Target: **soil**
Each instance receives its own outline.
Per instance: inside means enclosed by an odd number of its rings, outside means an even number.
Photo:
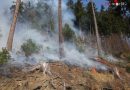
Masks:
[[[42,67],[34,69],[33,71],[29,70],[29,68],[20,69],[15,67],[11,67],[10,70],[10,74],[9,72],[6,76],[5,74],[0,76],[0,90],[130,90],[130,74],[126,73],[126,72],[122,74],[121,72],[120,74],[122,78],[122,79],[117,78],[114,74],[106,71],[99,72],[98,70],[88,69],[83,68],[76,66],[68,65],[62,62],[55,62],[47,64],[49,65],[45,73],[43,73],[43,71]],[[33,66],[29,66],[27,67],[31,67]]]

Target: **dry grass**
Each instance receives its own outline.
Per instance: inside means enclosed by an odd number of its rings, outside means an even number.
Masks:
[[[97,73],[93,74],[92,72],[92,75],[95,79],[97,82],[110,82],[114,80],[114,76],[111,74],[105,73],[107,74],[101,73]]]
[[[12,90],[34,90],[41,87],[41,90],[63,90],[63,88],[69,88],[73,90],[101,90],[104,88],[116,90],[124,90],[123,88],[125,88],[125,90],[129,90],[130,89],[127,89],[129,85],[128,85],[129,81],[128,78],[126,76],[125,80],[126,80],[123,84],[118,78],[117,80],[114,76],[114,75],[107,73],[101,73],[97,72],[93,73],[93,72],[79,67],[73,66],[70,67],[62,63],[58,62],[50,64],[49,64],[52,75],[47,74],[43,75],[43,74],[40,70],[36,70],[36,71],[24,74],[20,73],[20,70],[17,76],[11,78],[5,82],[3,81],[6,81],[6,77],[4,78],[0,78],[0,85],[2,85],[2,87],[0,87],[0,90],[10,90],[10,89],[6,89],[11,87],[11,89]],[[6,84],[5,86],[2,84]],[[13,83],[10,83],[11,82]]]

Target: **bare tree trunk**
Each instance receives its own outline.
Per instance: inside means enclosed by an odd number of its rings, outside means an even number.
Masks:
[[[58,18],[59,22],[58,20],[59,24],[59,50],[60,60],[64,55],[64,50],[63,45],[64,39],[62,33],[62,12],[61,8],[63,7],[61,7],[62,1],[60,0],[58,0]]]
[[[19,11],[19,7],[20,7],[21,0],[17,0],[16,2],[16,6],[13,18],[12,24],[11,25],[9,34],[7,44],[7,50],[10,51],[12,50],[13,39],[16,25],[18,15]]]
[[[98,29],[97,22],[94,9],[93,2],[94,1],[90,0],[92,7],[93,15],[94,19],[95,29],[97,41],[97,46],[98,52],[98,56],[101,56],[102,53],[101,42],[99,35]]]

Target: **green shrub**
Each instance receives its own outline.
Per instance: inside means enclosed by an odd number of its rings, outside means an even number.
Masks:
[[[33,54],[34,53],[38,53],[39,52],[41,47],[35,43],[32,39],[28,39],[21,47],[22,51],[24,51],[26,57],[27,57]]]
[[[79,52],[84,52],[85,50],[85,45],[83,41],[80,37],[76,37],[78,38],[75,38],[74,42],[75,42],[77,49]]]
[[[63,31],[64,39],[69,41],[73,39],[74,35],[74,33],[71,28],[70,28],[68,24],[65,24],[64,29],[63,27]]]
[[[2,51],[0,51],[0,64],[4,64],[5,63],[10,59],[10,55],[8,51],[6,49],[2,49]]]
[[[119,62],[115,62],[115,66],[116,65],[122,68],[126,68],[126,66],[127,62],[121,61],[117,61]]]
[[[78,51],[80,52],[84,52],[85,48],[84,50],[84,46],[80,45],[78,46],[77,47]]]
[[[130,63],[130,54],[127,58],[129,63]]]
[[[130,66],[127,66],[126,69],[127,72],[130,73]]]

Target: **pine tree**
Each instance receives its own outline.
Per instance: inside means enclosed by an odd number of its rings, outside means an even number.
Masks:
[[[94,1],[90,0],[91,2],[93,14],[94,22],[96,35],[97,40],[97,44],[98,54],[99,57],[101,54],[102,49],[101,46],[101,42],[98,29],[97,22],[94,9],[93,2]]]
[[[60,0],[58,0],[58,15],[59,29],[59,51],[60,59],[63,58],[64,54],[64,50],[63,45],[64,40],[62,32],[62,8],[61,4],[62,6],[62,1]]]
[[[74,4],[73,0],[68,0],[67,4],[68,8],[73,9],[74,8]]]
[[[13,18],[12,24],[11,25],[9,34],[7,44],[7,50],[10,51],[12,50],[13,39],[16,25],[18,15],[19,11],[19,7],[20,7],[21,0],[17,0],[16,2],[16,6]]]
[[[101,6],[101,10],[99,11],[103,12],[105,9],[105,8],[102,4]]]
[[[78,25],[80,29],[81,19],[84,14],[84,10],[83,3],[82,4],[81,0],[77,0],[77,2],[75,4],[74,13],[76,17],[76,20],[78,24]]]

